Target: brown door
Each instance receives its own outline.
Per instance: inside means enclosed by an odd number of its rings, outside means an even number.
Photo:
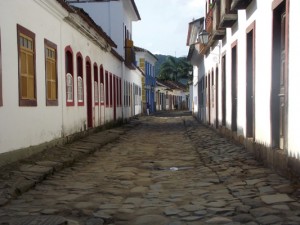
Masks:
[[[286,32],[285,26],[286,18],[286,14],[284,11],[281,16],[281,55],[280,82],[280,87],[278,97],[279,97],[280,113],[280,141],[279,145],[280,149],[284,149],[285,143],[286,114],[286,92],[287,86],[286,88],[287,79],[285,69],[286,48],[285,43],[285,30]]]
[[[255,114],[254,109],[254,102],[255,98],[254,93],[255,95],[254,89],[255,91],[254,84],[254,31],[253,29],[247,33],[247,61],[246,88],[246,130],[246,136],[249,137],[254,137],[254,132],[255,128],[254,117]]]
[[[226,58],[225,56],[226,55],[222,56],[222,126],[226,126]]]
[[[216,115],[216,128],[220,127],[219,126],[219,120],[218,116],[219,110],[219,105],[218,101],[219,99],[218,95],[219,91],[219,84],[218,86],[219,81],[217,80],[219,80],[218,75],[219,77],[218,70],[219,70],[217,66],[216,70],[215,85],[216,92],[215,90],[215,99]]]
[[[207,83],[208,91],[208,96],[207,100],[208,106],[208,124],[211,124],[211,85],[210,78],[210,74],[208,74],[208,82],[207,80],[208,84]]]
[[[86,64],[86,69],[87,87],[87,122],[88,128],[94,127],[93,126],[93,114],[92,109],[93,111],[92,102],[92,87],[91,70],[91,65],[89,61],[87,61]]]
[[[272,142],[272,147],[276,148],[285,149],[287,145],[287,129],[288,121],[287,114],[288,92],[288,77],[286,65],[287,56],[286,52],[287,48],[286,27],[286,1],[282,1],[273,11],[273,39],[272,70],[272,81],[271,104],[271,120]]]
[[[117,89],[116,76],[113,76],[113,87],[114,89],[112,93],[113,93],[113,116],[115,122],[116,120],[116,115],[117,99]]]
[[[232,49],[232,74],[231,79],[232,103],[232,118],[231,130],[233,131],[237,131],[237,46],[234,46]]]

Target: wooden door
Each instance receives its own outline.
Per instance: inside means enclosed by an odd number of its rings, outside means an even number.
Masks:
[[[231,126],[231,130],[233,131],[237,131],[237,46],[235,45],[232,49],[232,61],[231,82],[232,100],[232,111]]]
[[[255,115],[254,107],[255,95],[254,97],[255,92],[254,83],[254,31],[253,29],[247,33],[247,61],[246,65],[247,69],[246,78],[246,136],[249,137],[254,137],[255,123],[254,119]]]
[[[278,97],[279,97],[280,112],[280,121],[279,125],[280,125],[279,131],[280,131],[279,135],[280,135],[279,145],[280,149],[284,149],[285,142],[285,138],[286,131],[285,133],[286,125],[286,113],[287,109],[286,108],[286,93],[287,85],[286,87],[287,79],[287,75],[285,70],[285,66],[286,62],[285,63],[286,54],[285,35],[286,31],[285,26],[286,19],[286,15],[285,11],[284,11],[281,16],[281,61],[280,66],[281,64],[280,73],[280,85]]]
[[[86,64],[86,70],[87,88],[87,122],[88,128],[94,127],[93,126],[93,113],[92,96],[92,86],[91,69],[91,65],[89,61],[87,61]]]

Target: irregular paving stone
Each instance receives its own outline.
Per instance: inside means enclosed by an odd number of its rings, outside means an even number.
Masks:
[[[199,210],[199,207],[196,205],[186,205],[182,207],[185,211],[191,212]]]
[[[267,204],[281,203],[284,202],[290,202],[294,201],[294,200],[290,198],[287,194],[276,194],[272,195],[267,195],[261,196],[261,200]]]
[[[67,221],[64,217],[58,216],[27,216],[22,218],[12,219],[9,224],[10,225],[67,225],[68,222]]]
[[[143,201],[143,199],[141,198],[137,198],[132,197],[125,199],[124,203],[128,204],[132,204],[136,206],[136,207],[140,205]]]
[[[204,206],[217,208],[222,208],[226,206],[228,204],[224,201],[220,200],[219,201],[215,201],[204,204],[206,205]]]
[[[92,219],[87,220],[85,224],[86,225],[103,225],[104,224],[104,220],[103,220],[99,218],[90,218]]]
[[[269,216],[265,216],[257,218],[255,219],[257,220],[259,224],[267,225],[276,223],[280,223],[282,220],[282,218],[278,216],[272,215],[267,215]]]
[[[224,217],[214,217],[204,222],[208,223],[206,224],[226,224],[232,222],[232,220],[228,218]]]
[[[87,208],[91,209],[96,207],[96,204],[91,202],[79,202],[75,204],[74,203],[74,207],[77,209],[89,209]]]
[[[168,225],[185,225],[185,223],[180,221],[173,221],[175,222],[172,221],[167,224]]]
[[[56,214],[61,210],[57,209],[45,209],[41,211],[41,214],[48,215],[52,215]]]
[[[49,174],[53,172],[53,168],[51,167],[42,166],[36,165],[30,165],[27,164],[23,165],[18,169],[22,172],[28,172],[44,174]]]
[[[186,221],[197,221],[203,218],[204,217],[196,216],[187,216],[189,217],[185,217],[181,218],[181,220]]]
[[[106,220],[111,220],[112,218],[112,216],[102,211],[96,211],[98,212],[94,212],[93,215],[95,217],[100,218]]]
[[[143,215],[138,217],[133,221],[132,225],[161,225],[165,225],[168,221],[165,217],[158,215]]]
[[[232,221],[242,222],[240,223],[245,223],[249,222],[254,221],[254,219],[251,215],[247,214],[240,214],[236,216],[235,215],[232,219],[234,220]]]
[[[272,205],[273,210],[274,209],[283,210],[290,210],[290,207],[287,205]]]
[[[261,208],[251,209],[250,212],[254,217],[261,217],[267,215],[275,215],[281,213],[278,210],[270,208],[264,207],[259,207]]]
[[[180,213],[182,211],[177,208],[169,207],[170,208],[167,208],[164,210],[164,214],[167,216],[175,215]]]

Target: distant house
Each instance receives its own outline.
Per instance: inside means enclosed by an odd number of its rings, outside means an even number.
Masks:
[[[270,0],[258,1],[250,0],[240,1],[236,0],[222,1],[206,0],[205,5],[205,28],[207,32],[208,41],[204,43],[197,42],[195,38],[189,43],[190,49],[197,45],[198,52],[191,53],[191,60],[198,58],[198,81],[198,99],[199,111],[196,115],[201,121],[215,128],[228,137],[243,144],[265,163],[274,168],[284,171],[291,171],[299,173],[300,145],[298,139],[298,128],[300,124],[298,117],[300,106],[298,97],[300,94],[298,86],[299,82],[297,61],[300,33],[295,21],[299,20],[300,1],[294,0]],[[205,112],[201,111],[201,105],[205,105]],[[199,40],[203,37],[200,28]]]
[[[149,51],[145,49],[136,46],[134,47],[136,54],[136,58],[138,66],[142,69],[145,75],[145,76],[142,81],[142,97],[143,111],[145,114],[146,110],[146,104],[148,103],[150,106],[150,111],[153,112],[155,111],[155,88],[156,82],[155,65],[156,61],[157,63],[157,58]]]
[[[114,50],[114,53],[123,65],[119,74],[109,74],[108,76],[114,79],[120,76],[123,82],[122,86],[125,93],[123,101],[123,116],[130,117],[141,113],[141,107],[136,105],[139,102],[135,101],[139,92],[135,91],[142,88],[141,80],[143,76],[139,70],[136,70],[136,56],[132,34],[132,23],[141,20],[140,16],[134,0],[115,1],[115,0],[100,1],[96,0],[65,0],[72,5],[84,9],[95,22],[99,26],[110,36],[117,46]],[[115,117],[116,109],[115,107],[111,107],[110,111],[107,112],[108,115]]]
[[[189,95],[189,93],[188,86],[181,83],[177,81],[169,81],[157,80],[156,89],[155,88],[157,98],[156,103],[156,108],[158,111],[161,110],[184,110],[188,109]]]
[[[12,0],[7,2],[0,2],[0,66],[0,129],[0,165],[17,159],[21,157],[69,140],[76,136],[84,135],[95,128],[110,122],[126,119],[141,113],[141,107],[136,106],[136,95],[140,96],[137,90],[141,89],[143,72],[136,68],[134,51],[131,33],[131,22],[140,19],[134,1],[91,2],[83,4],[89,8],[93,3],[93,8],[107,12],[105,17],[98,20],[78,5],[70,4],[63,0],[44,0],[34,1]],[[109,24],[114,28],[108,32],[107,27],[100,25],[99,21]],[[110,15],[115,15],[113,19]]]
[[[190,61],[193,66],[193,79],[190,90],[191,90],[192,110],[193,115],[197,116],[204,123],[206,118],[206,113],[205,100],[203,97],[203,83],[202,81],[204,77],[204,56],[200,52],[200,48],[204,45],[201,45],[199,38],[199,33],[203,31],[204,27],[204,17],[192,21],[189,24],[187,37],[187,41],[186,45],[189,46],[189,50],[187,59]]]

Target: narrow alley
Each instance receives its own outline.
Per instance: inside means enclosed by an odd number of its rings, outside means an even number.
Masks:
[[[42,224],[57,225],[61,224],[80,225],[97,225],[104,224],[127,225],[187,225],[210,224],[246,224],[250,225],[261,224],[300,224],[300,207],[299,190],[291,181],[280,176],[256,161],[252,155],[241,146],[236,145],[221,137],[212,130],[201,125],[187,112],[167,112],[138,118],[138,124],[120,135],[118,139],[102,147],[89,156],[55,173],[15,199],[13,199],[0,207],[0,225],[32,224],[30,225]],[[76,142],[71,145],[76,147]]]

